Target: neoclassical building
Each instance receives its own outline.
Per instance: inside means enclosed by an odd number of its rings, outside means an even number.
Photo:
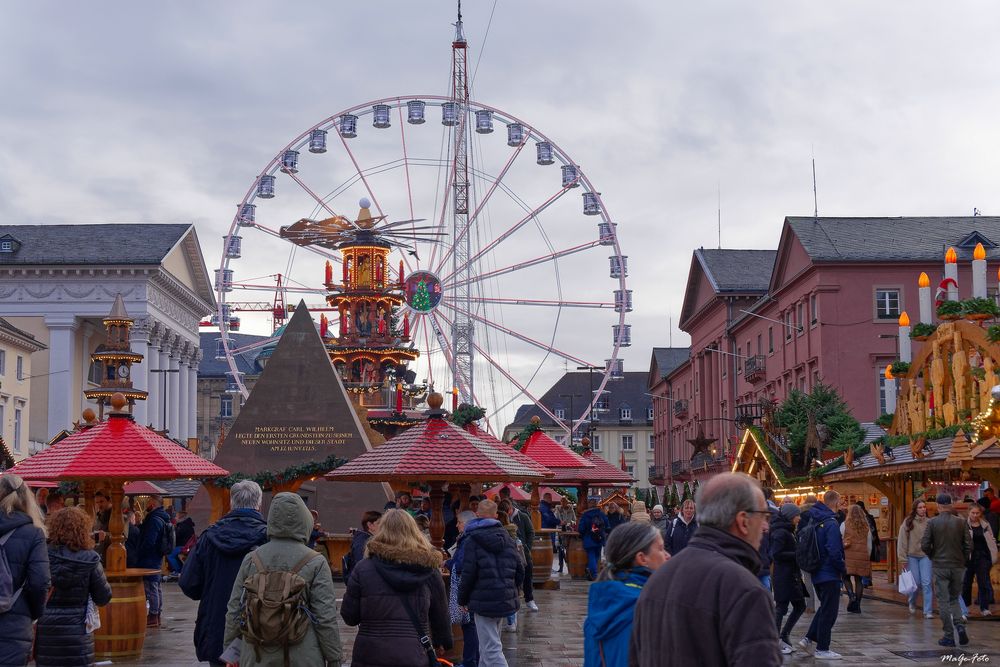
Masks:
[[[136,320],[131,337],[133,352],[144,355],[144,361],[132,367],[133,386],[149,392],[149,401],[136,403],[134,414],[138,422],[168,429],[170,436],[183,442],[196,436],[197,367],[201,358],[198,324],[215,309],[215,296],[194,227],[188,224],[98,224],[90,225],[0,225],[0,315],[48,348],[32,354],[28,436],[35,450],[77,420],[87,403],[82,393],[100,383],[100,369],[89,357],[106,338],[102,320],[110,311],[116,296],[121,293],[128,315]]]

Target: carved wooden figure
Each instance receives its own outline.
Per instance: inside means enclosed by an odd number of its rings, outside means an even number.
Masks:
[[[926,441],[926,437],[922,436],[916,438],[910,438],[910,446],[912,457],[915,459],[921,459],[925,457],[924,448]]]
[[[945,395],[944,391],[945,383],[945,368],[944,361],[941,354],[941,344],[939,339],[934,339],[932,345],[933,352],[932,353],[931,370],[930,375],[934,401],[935,413],[935,417],[941,416],[945,401]]]
[[[871,444],[871,452],[880,465],[884,465],[885,463],[884,446],[880,443],[876,442]]]
[[[957,329],[953,335],[953,342],[954,348],[952,356],[952,377],[955,401],[955,408],[959,414],[969,409],[968,393],[970,370],[968,359],[960,333]]]

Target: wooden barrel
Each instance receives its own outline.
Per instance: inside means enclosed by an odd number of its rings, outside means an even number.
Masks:
[[[563,532],[562,537],[563,543],[567,552],[567,563],[569,573],[573,579],[587,579],[587,555],[583,547],[581,538],[578,533],[572,532]]]
[[[534,541],[531,554],[533,563],[533,581],[536,586],[545,583],[551,578],[552,574],[553,553],[552,548],[552,535],[558,531],[551,529],[541,529],[535,532]]]
[[[112,590],[112,598],[109,604],[99,608],[101,627],[94,632],[95,653],[98,658],[117,658],[141,656],[145,637],[147,612],[145,592],[143,585],[143,573],[151,573],[156,571],[132,569],[124,573],[108,574],[107,577]]]
[[[462,660],[464,648],[464,636],[461,624],[452,624],[453,646],[446,656],[447,659],[455,664],[460,664]]]
[[[349,534],[329,534],[324,537],[319,538],[318,542],[325,547],[326,555],[334,578],[338,578],[343,579],[343,574],[342,559],[350,550],[352,536]]]

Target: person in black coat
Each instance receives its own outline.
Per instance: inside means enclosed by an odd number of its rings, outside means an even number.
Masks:
[[[162,499],[157,495],[148,496],[146,508],[147,513],[139,529],[139,535],[137,548],[136,567],[160,571],[165,554],[163,549],[164,543],[164,535],[171,521],[169,515],[161,505]],[[143,578],[145,592],[148,604],[147,627],[159,627],[162,604],[161,575],[157,573]]]
[[[256,482],[245,480],[233,485],[230,490],[232,510],[201,534],[182,571],[179,586],[186,596],[199,602],[193,638],[198,660],[209,662],[214,665],[224,665],[218,658],[225,649],[223,645],[227,607],[235,580],[243,560],[247,554],[268,541],[266,521],[259,511],[262,500],[262,489]]]
[[[457,599],[459,605],[467,608],[473,614],[479,640],[481,664],[504,665],[500,635],[500,625],[505,618],[517,612],[519,607],[518,592],[526,575],[524,566],[517,554],[515,541],[497,519],[497,504],[485,499],[478,506],[477,519],[464,526],[464,551],[462,573]]]
[[[665,544],[667,550],[672,556],[676,555],[685,548],[698,527],[698,523],[695,517],[696,511],[695,501],[689,499],[684,501],[681,512],[669,525],[669,532]]]
[[[793,651],[789,638],[791,631],[805,610],[804,589],[800,571],[795,557],[797,542],[795,527],[800,522],[800,511],[795,504],[783,504],[779,509],[777,515],[772,517],[770,527],[769,555],[773,562],[772,588],[776,605],[775,610],[776,623],[781,642],[780,646],[783,654],[789,654]],[[793,609],[783,627],[782,622],[790,603]]]
[[[341,616],[348,626],[359,626],[352,653],[351,667],[426,667],[430,658],[420,639],[428,629],[431,646],[450,650],[453,644],[447,597],[440,569],[443,557],[424,537],[413,518],[403,510],[388,510],[382,519],[378,533],[367,542],[368,556],[355,565],[350,574],[341,607]]]
[[[366,511],[362,516],[361,529],[354,530],[349,555],[349,570],[353,568],[365,558],[365,550],[367,543],[376,532],[383,513],[376,511]],[[345,577],[349,576],[349,571],[345,573]]]
[[[104,606],[111,600],[112,594],[91,536],[91,518],[76,506],[59,510],[48,517],[49,544],[48,551],[52,585],[52,590],[43,615],[37,624],[35,646],[36,666],[41,667],[86,667],[95,663],[93,632],[88,632],[85,623],[89,598],[98,606]]]
[[[5,474],[0,477],[0,539],[13,579],[14,591],[21,591],[10,610],[0,615],[0,665],[27,665],[31,651],[33,633],[32,622],[42,616],[50,583],[50,573],[43,517],[33,494],[20,477],[12,474]]]

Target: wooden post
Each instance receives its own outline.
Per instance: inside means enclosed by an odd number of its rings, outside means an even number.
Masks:
[[[124,544],[126,537],[125,533],[126,529],[122,511],[122,505],[124,497],[123,489],[125,480],[110,480],[111,512],[109,523],[109,530],[111,537],[111,541],[106,551],[106,568],[109,573],[120,573],[126,571],[126,550]]]
[[[430,482],[430,500],[431,504],[430,531],[432,544],[441,549],[443,545],[444,524],[443,519],[443,501],[444,495],[442,482]]]
[[[541,530],[541,516],[539,507],[540,505],[540,484],[535,481],[532,485],[532,490],[530,502],[532,524],[535,531]]]
[[[214,524],[230,511],[230,490],[216,485],[211,481],[205,481],[202,485],[208,493],[211,505],[210,523]]]
[[[96,490],[96,482],[90,480],[82,482],[82,498],[83,508],[91,518],[91,522],[93,523],[96,517],[95,499],[94,498]]]

